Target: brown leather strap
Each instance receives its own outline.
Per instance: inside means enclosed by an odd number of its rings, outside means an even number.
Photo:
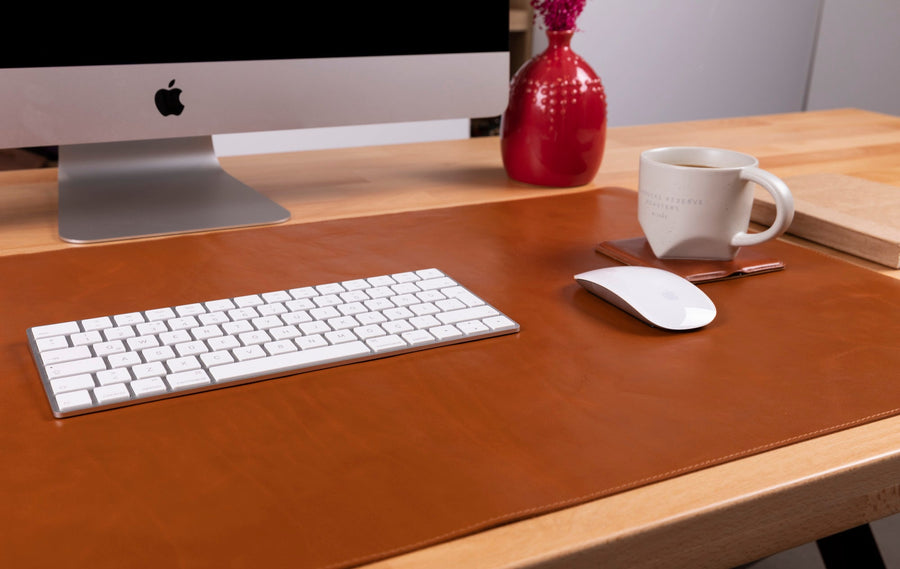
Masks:
[[[0,443],[5,467],[0,470],[0,566],[9,567],[343,567],[390,555],[896,413],[900,403],[900,384],[892,379],[900,365],[900,282],[779,241],[760,246],[765,254],[785,261],[785,271],[700,285],[719,307],[718,318],[706,329],[686,334],[655,330],[582,290],[572,275],[616,262],[593,250],[598,242],[638,235],[635,193],[610,187],[599,191],[485,205],[68,249],[49,253],[0,258],[3,290],[0,300]],[[518,334],[57,421],[52,418],[25,341],[25,329],[32,325],[425,267],[439,266],[522,324]]]

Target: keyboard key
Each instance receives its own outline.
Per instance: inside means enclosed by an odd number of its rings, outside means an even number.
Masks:
[[[402,333],[402,338],[412,346],[420,346],[430,344],[435,342],[438,340],[426,330],[414,330],[412,331]]]
[[[262,347],[258,345],[245,346],[245,347],[236,348],[231,352],[238,361],[246,361],[265,357],[265,353]]]
[[[135,336],[136,334],[135,329],[127,325],[125,326],[119,326],[102,330],[106,341],[123,340]]]
[[[74,391],[90,389],[96,386],[91,374],[80,374],[72,376],[54,380],[50,382],[53,394],[57,394]]]
[[[366,312],[355,315],[356,320],[358,320],[360,324],[366,325],[383,323],[387,321],[387,319],[384,315],[379,312]]]
[[[86,332],[73,334],[69,337],[69,341],[75,346],[84,345],[88,345],[102,341],[102,337],[98,331],[94,330]]]
[[[497,310],[489,306],[483,305],[477,307],[455,310],[438,314],[436,317],[443,323],[448,324],[469,320],[485,318],[495,316],[499,314]]]
[[[260,296],[256,295],[245,295],[233,299],[235,304],[239,307],[249,307],[258,306],[264,304],[263,300]]]
[[[462,332],[457,328],[451,325],[447,325],[443,326],[440,326],[429,329],[430,333],[440,340],[447,340],[462,337]]]
[[[285,291],[271,291],[273,292],[263,293],[262,296],[266,303],[271,304],[280,303],[289,301],[293,298]]]
[[[401,273],[396,273],[392,275],[393,280],[397,283],[413,282],[418,280],[421,278],[413,272],[403,272]]]
[[[134,365],[131,369],[132,373],[135,375],[136,379],[143,379],[153,377],[159,377],[165,375],[166,371],[163,363],[159,361],[150,363]]]
[[[209,351],[207,344],[202,341],[198,340],[196,341],[192,341],[180,343],[174,346],[175,350],[179,356],[183,357],[200,354]]]
[[[148,348],[159,346],[159,341],[157,337],[153,335],[149,335],[145,336],[138,336],[126,339],[126,343],[129,349],[133,351],[139,351]]]
[[[118,383],[128,383],[132,378],[127,368],[115,368],[113,369],[100,371],[96,373],[97,382],[101,385],[108,385]]]
[[[320,334],[312,334],[296,338],[295,342],[300,349],[307,350],[329,345],[328,344],[327,340]]]
[[[403,348],[407,347],[407,343],[399,336],[391,334],[383,336],[375,337],[366,340],[366,344],[377,353]]]
[[[80,331],[80,329],[77,322],[66,322],[63,323],[40,326],[32,328],[32,336],[37,339],[76,333]]]
[[[479,320],[472,320],[470,321],[459,322],[454,325],[464,334],[467,335],[473,335],[489,331],[491,329]]]
[[[220,300],[209,301],[205,303],[207,309],[211,312],[223,312],[237,307],[231,299],[218,299]]]
[[[187,330],[200,326],[200,324],[196,318],[192,315],[167,320],[167,324],[172,331]]]
[[[188,356],[186,357],[182,357],[170,359],[165,362],[170,371],[174,373],[202,369],[202,365],[196,356]]]
[[[157,320],[151,320],[151,321],[139,324],[136,325],[136,330],[139,335],[144,336],[164,333],[169,331],[169,329],[163,321]]]
[[[298,347],[293,342],[286,340],[267,342],[264,346],[265,351],[270,355],[274,355],[298,350]]]
[[[48,351],[41,353],[41,359],[45,365],[55,364],[69,361],[85,359],[89,358],[93,355],[89,347],[85,345]]]
[[[103,359],[98,357],[84,359],[49,365],[45,366],[46,373],[51,380],[63,377],[87,373],[91,373],[106,369],[106,365]]]
[[[70,347],[66,335],[54,336],[36,339],[35,343],[38,351],[42,352]]]
[[[162,345],[173,345],[191,341],[193,338],[188,330],[181,329],[176,331],[161,333],[159,336],[159,340]]]
[[[224,382],[295,370],[307,367],[337,362],[350,358],[370,354],[369,348],[361,341],[325,346],[301,351],[244,361],[210,368],[210,373],[216,382]]]
[[[503,315],[498,315],[498,316],[487,318],[482,321],[494,331],[509,330],[514,330],[518,329],[518,325],[514,321]]]
[[[420,278],[425,279],[430,279],[444,277],[445,275],[440,270],[433,268],[415,271]],[[452,284],[456,284],[455,282]]]
[[[456,282],[449,278],[445,277],[441,277],[439,278],[433,278],[419,282],[418,285],[422,290],[432,290],[451,287],[456,285]]]
[[[142,350],[140,352],[144,361],[149,363],[152,362],[164,361],[176,357],[175,351],[173,350],[171,346],[163,346],[159,347],[154,347]],[[186,354],[178,354],[182,356]]]
[[[113,323],[109,317],[101,317],[97,318],[87,319],[81,321],[81,326],[85,331],[100,330],[111,327],[113,327]]]
[[[375,277],[371,277],[367,279],[368,283],[373,287],[377,288],[391,285],[397,282],[391,277],[387,275],[382,275]]]
[[[91,396],[88,390],[75,391],[63,393],[56,395],[55,400],[60,412],[67,412],[90,407],[93,403]]]
[[[198,303],[193,303],[191,304],[183,305],[175,307],[175,312],[181,317],[196,316],[202,314],[206,312],[206,308],[202,304]]]
[[[384,329],[377,325],[368,325],[370,326],[365,326],[354,329],[354,333],[361,339],[366,339],[385,335],[386,333]]]
[[[165,379],[173,390],[187,389],[202,386],[210,383],[210,379],[205,370],[199,369],[194,370],[169,374]]]
[[[94,396],[97,398],[98,404],[108,404],[129,400],[130,396],[127,386],[122,383],[114,383],[116,384],[102,385],[94,390]]]
[[[109,356],[109,355],[122,353],[126,351],[126,346],[121,340],[117,340],[110,342],[102,342],[93,345],[93,350],[97,356]]]
[[[142,361],[138,353],[125,351],[127,352],[112,354],[107,357],[107,360],[111,368],[127,367],[139,364]]]
[[[343,329],[325,333],[325,337],[328,342],[332,344],[355,341],[359,339],[353,332],[347,329]]]
[[[319,285],[315,287],[319,294],[324,295],[335,295],[342,292],[345,292],[346,289],[339,283],[331,283],[327,284]]]
[[[229,335],[207,339],[207,343],[212,351],[220,351],[229,350],[241,346],[239,341],[235,336]]]
[[[171,308],[165,307],[167,308],[149,310],[145,312],[147,319],[152,322],[163,320],[167,320],[176,317],[175,311]]]
[[[221,351],[210,352],[199,355],[199,357],[204,366],[209,367],[235,362],[235,360],[231,353],[225,349]]]
[[[289,294],[295,299],[307,299],[318,295],[319,293],[312,287],[303,287],[289,290]]]
[[[145,322],[145,318],[141,313],[137,312],[131,312],[133,313],[122,314],[114,316],[113,319],[118,326],[132,325],[140,323]]]
[[[130,383],[131,388],[136,397],[147,397],[162,394],[167,392],[166,386],[161,378],[156,377],[152,378],[135,380]]]

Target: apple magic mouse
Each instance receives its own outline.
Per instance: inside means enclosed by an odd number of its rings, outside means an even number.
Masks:
[[[716,307],[703,291],[683,277],[661,269],[638,266],[617,266],[598,269],[575,275],[574,279],[588,291],[653,326],[669,330],[689,330],[702,327],[710,323],[716,316]]]

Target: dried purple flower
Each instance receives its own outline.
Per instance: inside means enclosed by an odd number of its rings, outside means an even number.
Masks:
[[[577,19],[585,7],[586,0],[531,0],[531,4],[534,9],[536,14],[541,16],[547,29],[552,31],[571,30],[575,29]]]

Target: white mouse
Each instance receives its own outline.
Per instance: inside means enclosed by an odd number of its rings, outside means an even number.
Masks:
[[[653,326],[669,330],[690,330],[710,324],[716,315],[716,308],[708,296],[694,284],[680,276],[661,269],[638,266],[617,266],[593,270],[576,275],[574,279],[587,290],[623,310]]]

